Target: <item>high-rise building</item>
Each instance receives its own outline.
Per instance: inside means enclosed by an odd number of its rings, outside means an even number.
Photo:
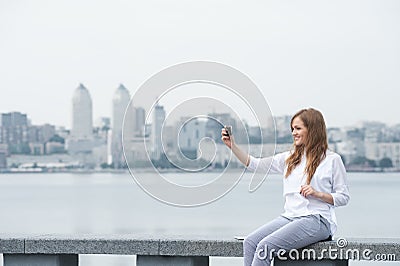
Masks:
[[[0,115],[0,144],[6,144],[8,147],[8,152],[12,154],[17,153],[26,153],[26,154],[30,152],[29,148],[28,129],[28,122],[27,115],[19,112],[12,112],[10,113],[4,113]]]
[[[152,113],[152,121],[151,136],[152,154],[151,158],[156,160],[160,159],[161,154],[163,149],[162,144],[161,136],[163,128],[163,124],[165,120],[165,116],[166,114],[163,106],[161,106],[157,103]]]
[[[111,127],[113,131],[115,138],[116,136],[117,138],[117,133],[121,134],[122,132],[123,121],[126,109],[128,105],[130,100],[130,96],[129,92],[125,86],[121,84],[120,85],[116,90],[113,96],[112,109],[112,114]],[[118,136],[119,139],[121,137],[119,136]]]
[[[1,146],[0,149],[0,169],[7,168],[7,151],[5,149],[1,149]]]
[[[110,144],[111,146],[109,150],[112,154],[108,156],[109,158],[109,163],[113,163],[114,167],[117,168],[123,167],[125,165],[125,161],[123,153],[123,133],[125,139],[132,139],[134,136],[134,119],[133,108],[130,104],[130,95],[128,90],[124,85],[120,84],[120,86],[116,90],[113,97],[112,108],[111,133]]]
[[[79,140],[88,139],[92,138],[93,129],[92,110],[92,102],[90,94],[86,87],[81,83],[78,88],[75,90],[72,101],[72,119],[71,138]]]
[[[69,154],[78,156],[79,154],[84,155],[88,155],[92,153],[93,145],[93,130],[92,107],[92,102],[90,94],[87,88],[81,83],[77,89],[74,92],[72,100],[72,125],[70,134],[66,141],[66,149]],[[83,164],[89,163],[87,158],[79,158]]]
[[[0,125],[4,127],[17,126],[28,126],[28,122],[27,115],[19,112],[11,112],[9,113],[5,113],[1,114],[0,119]]]
[[[144,108],[140,107],[136,107],[138,108],[135,108],[135,131],[136,131],[138,136],[144,136],[145,128],[145,112]]]

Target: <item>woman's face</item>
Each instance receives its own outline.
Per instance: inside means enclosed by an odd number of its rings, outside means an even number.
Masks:
[[[293,120],[292,125],[292,137],[293,135],[295,145],[298,146],[305,144],[305,143],[307,136],[308,131],[303,122],[299,117],[295,117]]]

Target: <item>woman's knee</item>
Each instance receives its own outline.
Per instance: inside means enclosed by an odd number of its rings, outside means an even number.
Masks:
[[[280,246],[274,239],[270,237],[267,237],[265,238],[257,244],[256,251],[260,253],[268,253],[268,255],[272,256],[278,252],[280,248]]]
[[[275,247],[275,245],[274,245],[268,241],[265,241],[265,240],[258,243],[255,252],[255,257],[257,260],[264,261],[271,261],[273,258],[276,252]]]
[[[246,237],[245,238],[243,242],[243,248],[246,250],[250,249],[255,250],[257,246],[257,244],[254,239],[253,239],[251,235],[250,235]]]

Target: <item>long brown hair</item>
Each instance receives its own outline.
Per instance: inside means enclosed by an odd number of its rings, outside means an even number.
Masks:
[[[321,112],[312,108],[304,109],[299,111],[292,117],[290,126],[293,132],[293,121],[297,116],[301,119],[308,131],[304,144],[297,146],[294,143],[294,150],[286,160],[287,168],[286,177],[288,177],[296,166],[301,162],[304,151],[306,154],[306,162],[305,174],[307,174],[307,184],[310,184],[312,178],[321,161],[325,158],[328,145],[325,121]]]

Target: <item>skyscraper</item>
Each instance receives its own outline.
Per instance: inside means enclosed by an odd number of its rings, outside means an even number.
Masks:
[[[144,136],[145,130],[145,112],[144,108],[140,107],[136,107],[138,108],[135,108],[135,120],[136,118],[135,125],[135,131],[137,132],[138,136]]]
[[[29,127],[28,122],[27,115],[19,112],[13,112],[9,113],[4,113],[0,114],[0,144],[4,144],[8,146],[8,152],[13,154],[16,153],[29,153],[29,144],[28,133]]]
[[[66,149],[69,154],[78,156],[80,161],[84,164],[88,164],[89,160],[88,158],[80,158],[79,155],[88,155],[92,153],[93,145],[93,130],[92,107],[92,100],[89,92],[85,86],[81,83],[77,89],[74,92],[72,99],[72,123],[70,135],[66,140]]]
[[[124,161],[122,142],[122,133],[124,133],[124,137],[127,139],[133,138],[134,132],[133,109],[132,105],[129,105],[130,101],[130,95],[128,90],[124,85],[120,84],[120,86],[116,90],[113,97],[112,107],[111,134],[111,150],[110,148],[111,156],[109,156],[115,168],[119,168],[124,165]]]
[[[91,139],[93,135],[92,112],[92,101],[89,92],[85,86],[81,83],[75,91],[72,100],[72,120],[71,137],[76,140]]]
[[[156,160],[160,159],[160,157],[162,153],[162,142],[161,137],[162,131],[162,127],[165,120],[165,111],[163,106],[161,106],[157,103],[153,111],[152,118],[151,140],[152,148],[152,155],[151,157]]]

